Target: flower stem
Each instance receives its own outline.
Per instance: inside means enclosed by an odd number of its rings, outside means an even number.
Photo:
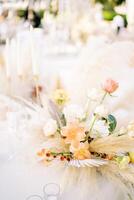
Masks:
[[[128,194],[129,200],[133,200],[133,199],[130,194]]]
[[[91,127],[90,128],[89,132],[90,134],[92,130],[97,118],[97,115],[94,115],[92,121]]]
[[[69,156],[73,154],[70,152],[61,152],[57,153],[55,152],[51,152],[52,155],[56,156],[60,155]]]
[[[89,136],[90,136],[90,134],[97,119],[97,115],[95,114],[92,119],[92,122],[90,127],[89,132],[86,137],[85,141],[87,141]],[[105,92],[99,104],[100,105],[103,103],[108,93],[106,92]]]
[[[108,93],[106,92],[105,92],[100,102],[100,104],[102,104],[106,97]]]
[[[97,117],[97,115],[94,115],[93,118],[92,123],[90,128],[89,133],[90,134],[96,121]],[[101,105],[105,99],[107,95],[107,92],[105,92],[100,102]]]

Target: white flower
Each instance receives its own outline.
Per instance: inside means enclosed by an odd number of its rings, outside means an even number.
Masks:
[[[99,91],[95,88],[91,88],[93,89],[89,90],[87,94],[88,98],[92,100],[93,101],[97,101],[100,97],[100,91]]]
[[[114,17],[112,24],[114,28],[120,27],[124,27],[124,20],[122,16],[117,15],[117,16]]]
[[[68,106],[64,107],[63,112],[67,121],[74,121],[75,119],[79,119],[83,118],[84,114],[84,111],[81,106],[73,104],[69,104],[71,105],[66,105]]]
[[[58,128],[57,123],[55,120],[51,119],[49,119],[46,123],[44,127],[43,126],[43,131],[45,136],[50,136],[55,134],[57,129]]]
[[[93,129],[99,133],[99,136],[104,137],[108,136],[109,134],[108,126],[107,125],[104,120],[99,120],[94,124],[94,128]]]
[[[108,112],[104,105],[99,105],[101,106],[97,106],[94,113],[102,117],[106,117],[108,113]]]

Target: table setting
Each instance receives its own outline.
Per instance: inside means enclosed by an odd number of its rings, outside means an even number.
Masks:
[[[2,1],[0,3],[0,184],[1,188],[0,195],[0,200],[75,200],[118,200],[134,200],[134,195],[134,83],[133,79],[134,75],[134,4],[133,0],[47,0]]]

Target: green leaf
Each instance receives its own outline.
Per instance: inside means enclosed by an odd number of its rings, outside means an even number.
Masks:
[[[112,21],[115,16],[116,16],[116,12],[112,10],[103,10],[103,16],[104,20],[111,21]]]
[[[117,124],[116,118],[112,115],[108,115],[108,118],[109,130],[111,134],[115,129]]]

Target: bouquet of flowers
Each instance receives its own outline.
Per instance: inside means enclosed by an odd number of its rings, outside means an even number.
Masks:
[[[78,105],[69,104],[69,98],[65,91],[61,89],[56,90],[52,98],[48,101],[49,103],[47,107],[49,111],[51,118],[47,120],[43,127],[43,131],[46,139],[44,141],[43,146],[37,152],[37,156],[40,161],[46,164],[56,161],[64,163],[68,169],[87,169],[94,169],[102,175],[114,180],[115,182],[119,183],[130,199],[133,194],[134,174],[134,169],[133,165],[134,161],[134,122],[130,122],[127,127],[123,127],[118,130],[116,129],[117,123],[116,118],[111,114],[109,114],[107,110],[105,105],[105,101],[107,97],[114,98],[113,94],[118,88],[118,83],[111,79],[107,79],[104,83],[99,91],[97,89],[93,89],[88,93],[87,97],[87,101],[84,108]],[[79,176],[78,170],[76,172],[77,176]]]
[[[121,166],[128,163],[133,162],[132,155],[133,154],[128,151],[132,149],[134,140],[131,136],[133,136],[133,130],[134,126],[133,122],[128,126],[128,130],[124,128],[118,131],[115,130],[117,123],[116,119],[113,115],[109,114],[104,104],[104,100],[108,95],[112,97],[113,92],[115,92],[118,87],[118,83],[111,79],[109,79],[102,85],[102,91],[98,92],[95,88],[91,90],[88,95],[88,100],[84,109],[78,105],[66,105],[68,98],[67,94],[62,90],[56,90],[54,96],[53,101],[49,101],[51,108],[50,112],[52,117],[45,124],[44,129],[43,127],[45,136],[49,139],[58,140],[61,146],[57,146],[47,149],[41,149],[37,154],[45,160],[49,162],[55,159],[59,159],[62,161],[67,161],[69,165],[73,165],[77,167],[83,167],[87,166],[91,164],[98,166],[104,164],[108,164],[107,160],[108,161],[118,162]],[[90,113],[90,101],[94,101],[97,105],[92,113]],[[89,162],[92,160],[94,162]]]

